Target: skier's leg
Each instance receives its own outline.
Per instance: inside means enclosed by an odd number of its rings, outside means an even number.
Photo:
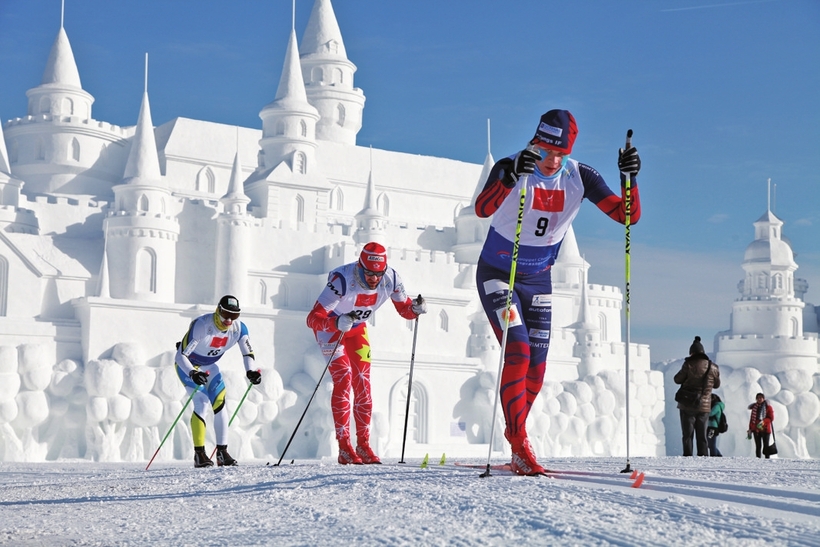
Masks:
[[[356,434],[357,438],[356,453],[365,464],[377,464],[382,463],[369,444],[372,410],[372,401],[370,377],[371,359],[371,350],[366,325],[364,323],[350,331],[346,337],[346,349],[351,362],[353,399],[353,414],[356,427]]]
[[[338,462],[344,464],[362,464],[350,442],[350,401],[351,379],[351,366],[345,345],[349,332],[345,334],[342,342],[337,345],[341,332],[332,333],[321,331],[315,331],[316,338],[324,356],[331,360],[328,369],[333,381],[333,389],[331,397],[331,407],[333,415],[336,437],[339,444],[339,451]],[[335,353],[331,354],[335,346]]]

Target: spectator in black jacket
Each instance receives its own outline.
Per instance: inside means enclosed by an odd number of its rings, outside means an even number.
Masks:
[[[713,363],[705,353],[700,336],[695,336],[694,340],[689,349],[689,356],[684,362],[680,370],[674,377],[674,382],[684,387],[700,390],[700,398],[691,406],[678,402],[682,430],[683,456],[693,456],[693,434],[695,435],[698,456],[709,456],[707,437],[707,430],[708,420],[711,409],[711,397],[712,389],[720,387],[719,366]]]

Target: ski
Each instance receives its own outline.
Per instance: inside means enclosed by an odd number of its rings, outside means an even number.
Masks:
[[[624,486],[623,482],[630,481],[630,487],[635,488],[639,488],[643,485],[645,478],[645,473],[635,470],[631,475],[585,471],[561,470],[547,470],[547,472],[539,475],[554,478],[587,482],[591,482],[613,484],[620,486]],[[518,475],[511,468],[509,463],[490,465],[490,471],[499,471],[506,475]],[[486,464],[474,464],[459,462],[454,462],[453,466],[457,468],[467,469],[486,470]]]

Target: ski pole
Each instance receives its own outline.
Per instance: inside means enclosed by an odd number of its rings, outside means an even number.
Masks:
[[[253,383],[249,383],[248,387],[245,392],[228,423],[229,428],[232,423],[237,415],[239,410],[248,394],[254,384]],[[216,447],[215,447],[210,457],[213,459],[216,452]]]
[[[527,185],[529,176],[527,175],[527,179],[522,182],[519,198],[519,207],[511,263],[508,292],[505,307],[505,312],[504,317],[505,321],[502,339],[500,349],[500,354],[491,426],[489,444],[487,463],[485,472],[479,474],[482,478],[491,476],[491,467],[490,462],[492,455],[496,417],[501,384],[501,378],[504,361],[506,347],[511,313],[512,299],[520,242],[526,196]],[[532,145],[527,147],[530,149]]]
[[[409,376],[407,392],[406,410],[401,457],[400,463],[405,463],[404,458],[410,406],[415,354],[418,324],[418,315],[415,319],[411,355]],[[416,302],[420,305],[422,301],[422,297],[419,293]]]
[[[626,323],[625,330],[626,341],[625,358],[625,390],[626,438],[626,467],[620,472],[625,473],[631,472],[630,457],[629,380],[630,358],[630,293],[631,271],[631,237],[630,232],[632,203],[631,186],[631,173],[625,173],[625,179],[625,319]],[[631,148],[633,131],[629,129],[626,136],[625,151]]]
[[[319,387],[320,386],[324,376],[327,371],[337,349],[345,333],[341,332],[339,337],[331,352],[326,365],[314,390],[299,420],[278,461],[274,466],[279,466],[284,457],[300,426]]]
[[[160,450],[175,426],[181,417],[188,405],[191,401],[196,393],[200,390],[202,386],[198,385],[188,398],[186,402],[178,415],[170,427],[168,431],[162,440],[159,446],[150,460],[147,465],[145,469],[147,471],[156,456]]]

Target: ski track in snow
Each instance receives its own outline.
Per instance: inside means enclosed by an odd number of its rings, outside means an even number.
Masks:
[[[575,458],[544,460],[549,469],[585,472],[548,477],[520,477],[499,472],[488,478],[478,477],[482,470],[434,463],[421,470],[419,460],[379,466],[340,466],[329,460],[300,462],[273,467],[254,460],[233,468],[196,469],[179,462],[155,462],[148,472],[141,463],[55,462],[51,463],[0,463],[0,545],[28,546],[145,545],[445,545],[460,546],[513,544],[646,546],[667,545],[820,545],[820,460],[761,460],[746,458],[675,458],[633,458],[631,467],[647,473],[643,487],[634,489],[628,474],[617,473],[626,462],[615,458]]]

